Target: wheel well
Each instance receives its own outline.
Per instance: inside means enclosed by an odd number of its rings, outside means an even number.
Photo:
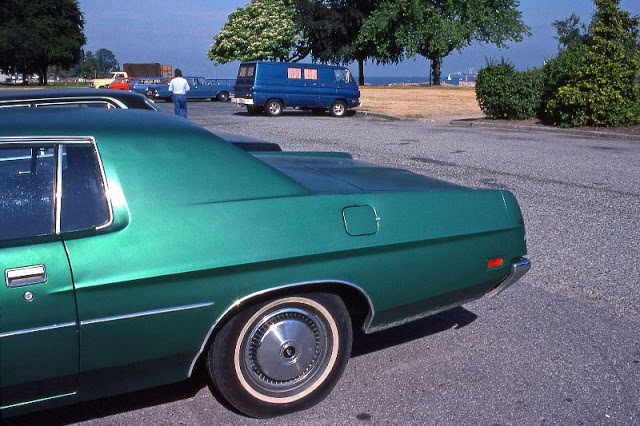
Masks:
[[[285,106],[285,104],[283,99],[278,98],[274,97],[275,98],[270,98],[265,101],[264,105],[266,106],[270,101],[275,100],[279,101],[283,106],[284,108]]]
[[[211,330],[191,366],[188,376],[190,377],[196,364],[201,364],[206,357],[206,351],[214,340],[218,330],[240,311],[245,308],[272,299],[285,297],[295,294],[316,293],[320,292],[336,294],[342,299],[349,313],[354,331],[359,328],[366,331],[374,314],[372,302],[367,294],[361,288],[349,283],[330,282],[296,284],[265,291],[250,296],[230,306],[213,325]]]

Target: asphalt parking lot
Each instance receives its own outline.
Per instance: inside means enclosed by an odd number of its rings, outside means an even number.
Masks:
[[[212,396],[203,372],[188,382],[10,419],[9,424],[97,424],[101,425],[230,424],[640,424],[640,176],[640,141],[576,137],[552,133],[527,133],[451,127],[446,124],[421,121],[397,121],[362,115],[340,119],[292,111],[279,118],[247,115],[242,109],[216,102],[190,102],[190,119],[206,128],[276,142],[287,150],[351,151],[354,157],[371,163],[392,165],[460,184],[481,188],[508,188],[518,197],[527,226],[529,254],[535,265],[520,282],[494,299],[484,299],[395,329],[356,338],[352,357],[338,386],[322,403],[306,411],[265,422],[240,416]]]

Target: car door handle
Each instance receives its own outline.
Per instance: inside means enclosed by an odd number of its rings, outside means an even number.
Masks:
[[[5,281],[7,287],[19,287],[29,285],[45,283],[47,282],[47,275],[45,265],[33,265],[31,266],[7,269],[5,271]]]

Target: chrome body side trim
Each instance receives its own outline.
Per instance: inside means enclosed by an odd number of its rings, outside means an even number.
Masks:
[[[61,398],[66,398],[74,396],[78,393],[75,392],[69,393],[47,397],[13,404],[5,406],[0,406],[0,410],[10,409],[12,408],[24,406],[32,404],[35,404]]]
[[[87,320],[79,322],[81,326],[122,320],[162,314],[205,308],[215,304],[212,302],[205,302],[207,303],[202,303],[180,306],[133,313],[101,318]]]
[[[493,289],[487,293],[487,297],[491,298],[502,292],[520,279],[530,270],[531,266],[531,260],[527,258],[523,257],[517,261],[512,264],[509,273],[505,279]]]
[[[63,328],[72,327],[76,327],[76,322],[66,322],[68,323],[56,324],[46,326],[27,329],[10,331],[8,332],[0,333],[0,338],[12,337],[15,336],[29,334]]]
[[[334,284],[343,285],[356,290],[365,298],[369,307],[369,311],[365,319],[363,326],[363,332],[368,333],[375,314],[375,310],[371,299],[365,291],[357,285],[349,282],[338,280],[324,280],[320,281],[299,282],[266,289],[253,293],[237,300],[226,309],[215,321],[207,333],[199,350],[193,359],[187,375],[191,377],[197,361],[205,349],[207,344],[217,325],[228,315],[234,310],[249,300],[271,293],[282,290],[302,287],[307,288],[313,286],[328,284]]]

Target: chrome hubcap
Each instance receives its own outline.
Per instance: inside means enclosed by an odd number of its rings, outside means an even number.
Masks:
[[[280,108],[278,104],[276,103],[272,103],[269,105],[269,109],[270,113],[274,114],[278,114],[280,112]]]
[[[248,336],[243,359],[245,368],[255,386],[269,393],[275,393],[286,392],[301,386],[311,379],[318,370],[323,368],[327,354],[327,331],[323,321],[314,314],[305,310],[294,308],[286,308],[272,313],[264,317],[257,323]]]
[[[335,104],[334,107],[334,113],[337,115],[341,115],[344,111],[344,106],[341,104]]]

